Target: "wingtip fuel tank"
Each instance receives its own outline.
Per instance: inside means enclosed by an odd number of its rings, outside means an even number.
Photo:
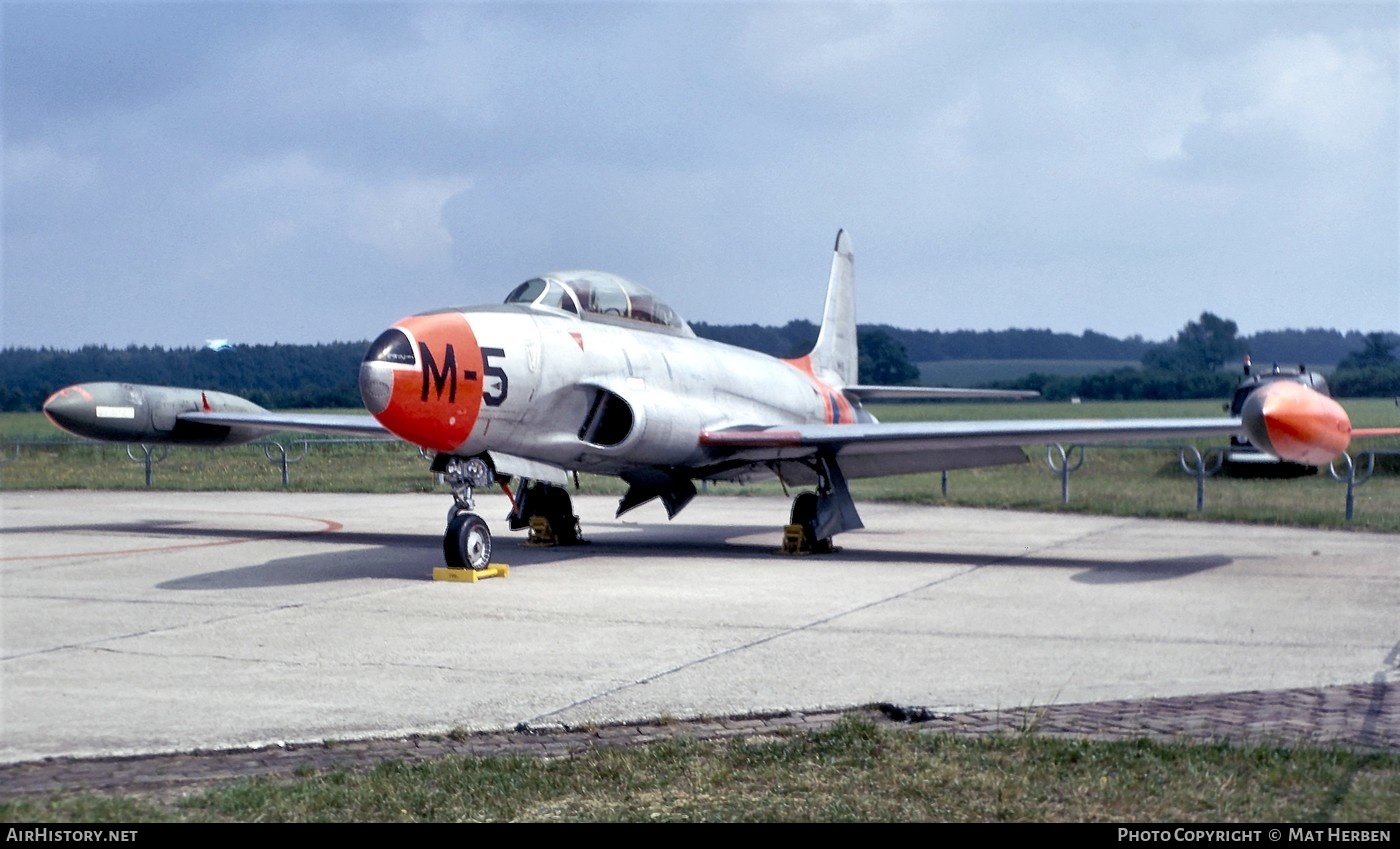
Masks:
[[[1350,443],[1352,432],[1349,416],[1341,405],[1330,397],[1296,382],[1280,381],[1260,387],[1249,396],[1240,411],[1242,423],[1250,442],[1257,447],[1284,460],[1314,466],[1325,466],[1342,454]]]
[[[44,402],[43,410],[47,418],[60,429],[90,439],[133,443],[203,445],[208,446],[243,444],[258,438],[265,430],[182,420],[179,415],[190,412],[265,413],[265,409],[244,398],[210,390],[154,386],[114,382],[99,382],[73,385],[57,391]]]

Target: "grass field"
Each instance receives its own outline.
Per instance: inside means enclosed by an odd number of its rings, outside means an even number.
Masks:
[[[916,364],[920,374],[920,383],[932,386],[976,387],[995,381],[1015,380],[1035,373],[1058,376],[1075,377],[1122,368],[1140,368],[1141,362],[1132,360],[993,359],[980,360],[961,359],[955,360],[922,361]]]
[[[389,762],[365,771],[308,774],[292,781],[243,780],[173,798],[89,795],[0,803],[0,820],[9,823],[286,822],[1006,822],[1368,824],[1393,830],[1400,791],[1400,756],[1315,748],[1074,741],[1021,733],[971,737],[880,728],[866,721],[846,720],[831,730],[769,739],[714,741],[674,740],[618,749],[601,749],[562,759],[448,757],[420,763]]]

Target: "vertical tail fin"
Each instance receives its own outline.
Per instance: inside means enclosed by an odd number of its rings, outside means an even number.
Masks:
[[[837,233],[822,321],[818,337],[809,357],[814,373],[825,382],[837,387],[858,384],[858,357],[853,275],[853,257],[849,237],[843,229]]]

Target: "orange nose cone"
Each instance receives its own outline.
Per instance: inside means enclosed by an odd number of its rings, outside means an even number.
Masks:
[[[1289,381],[1279,381],[1257,389],[1245,403],[1241,416],[1251,443],[1284,460],[1315,466],[1326,465],[1343,453],[1349,445],[1352,432],[1350,420],[1344,409],[1331,398],[1303,385]]]
[[[415,444],[438,451],[450,452],[465,444],[478,418],[482,399],[483,366],[481,353],[469,323],[460,313],[439,313],[410,317],[401,321],[375,341],[361,366],[360,389],[367,408],[389,431]]]

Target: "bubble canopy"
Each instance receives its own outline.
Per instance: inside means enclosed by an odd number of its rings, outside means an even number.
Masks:
[[[690,328],[677,312],[646,288],[623,278],[604,272],[579,270],[575,271],[552,272],[526,281],[515,288],[505,299],[506,304],[522,304],[566,312],[590,320],[619,320],[643,323],[692,335]]]

